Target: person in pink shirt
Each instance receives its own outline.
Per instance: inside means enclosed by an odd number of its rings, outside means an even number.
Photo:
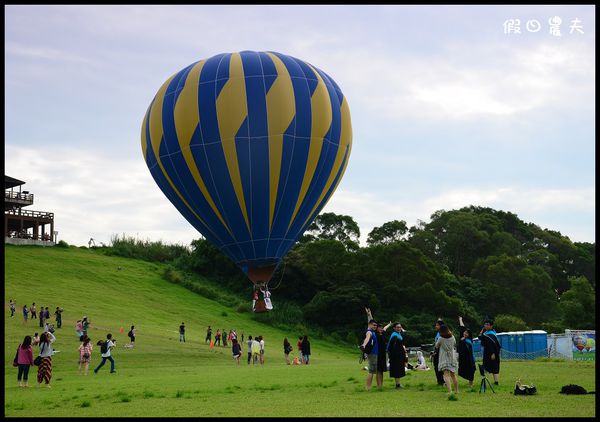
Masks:
[[[30,366],[33,366],[32,340],[31,336],[25,336],[23,343],[19,345],[17,352],[16,362],[18,365],[18,379],[19,387],[28,387],[28,377]]]
[[[82,343],[79,347],[80,360],[79,363],[79,374],[81,374],[82,368],[85,367],[84,375],[88,375],[89,365],[91,361],[91,356],[93,347],[89,337],[86,335],[84,335]]]

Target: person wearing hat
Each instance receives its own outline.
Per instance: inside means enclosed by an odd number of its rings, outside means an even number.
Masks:
[[[500,353],[501,346],[496,333],[493,327],[494,321],[488,318],[489,319],[484,320],[484,327],[482,328],[478,337],[481,343],[481,347],[483,348],[483,366],[485,371],[493,374],[494,382],[495,386],[499,384]]]

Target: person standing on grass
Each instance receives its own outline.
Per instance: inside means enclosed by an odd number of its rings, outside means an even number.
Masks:
[[[458,371],[459,376],[469,381],[469,387],[473,387],[473,382],[476,369],[476,361],[473,348],[473,336],[471,330],[465,327],[461,316],[459,316],[459,328],[461,337],[457,347],[458,355],[458,362],[459,366]]]
[[[78,320],[76,323],[76,331],[77,337],[79,337],[81,339],[83,335],[83,325],[82,320]]]
[[[38,369],[37,377],[38,387],[44,382],[49,389],[52,376],[52,359],[53,349],[52,344],[56,339],[52,333],[48,332],[43,332],[40,337],[40,341],[39,345],[40,351],[39,355],[42,359]]]
[[[29,310],[27,307],[27,305],[24,305],[22,310],[24,322],[24,324],[26,324],[28,320]]]
[[[82,342],[79,347],[79,353],[80,357],[79,364],[79,373],[81,376],[82,368],[85,368],[84,375],[88,375],[89,366],[91,362],[91,357],[93,348],[89,337],[86,334],[83,338]]]
[[[250,364],[252,356],[252,348],[253,340],[251,335],[248,336],[247,345],[248,349],[247,350],[247,361],[248,365]]]
[[[303,360],[302,351],[302,342],[303,338],[301,335],[298,339],[297,345],[297,349],[298,351],[300,364],[302,364]]]
[[[241,347],[237,340],[238,339],[233,339],[232,342],[232,352],[234,360],[236,360],[238,366],[239,364],[240,366],[241,348]]]
[[[304,335],[302,342],[301,349],[302,347],[303,364],[304,364],[308,365],[310,362],[311,348],[309,340],[307,335]]]
[[[373,320],[369,320],[368,329],[366,333],[363,342],[360,347],[361,350],[366,357],[368,363],[367,370],[368,372],[366,380],[366,388],[368,392],[371,389],[373,376],[377,373],[378,354],[378,345],[375,331],[377,328],[377,323]]]
[[[394,331],[391,335],[387,346],[387,350],[389,357],[390,369],[389,367],[390,377],[395,378],[396,389],[401,389],[400,379],[406,375],[405,370],[405,365],[408,360],[408,358],[404,344],[404,340],[402,334],[402,328],[401,324],[397,322],[393,326]]]
[[[221,334],[220,329],[217,329],[216,333],[215,334],[215,346],[219,345],[220,347]]]
[[[130,342],[129,346],[130,348],[134,348],[136,336],[136,331],[135,326],[132,325],[129,332],[128,333],[128,337],[130,338]]]
[[[37,311],[36,307],[35,302],[33,302],[30,308],[31,314],[31,319],[37,319]]]
[[[49,307],[45,307],[44,312],[44,322],[45,324],[49,324],[50,320],[50,314]]]
[[[436,347],[434,345],[434,349],[432,357],[433,359],[433,365],[436,378],[438,385],[444,385],[443,372],[438,370],[439,353]],[[441,327],[445,325],[444,321],[440,318],[435,322],[436,334],[434,340],[435,345],[440,336],[440,331]]]
[[[287,338],[288,337],[285,337],[283,343],[284,355],[287,366],[291,364],[289,357],[289,355],[293,349]]]
[[[44,327],[44,318],[45,314],[44,307],[40,307],[39,318],[39,327],[42,328]]]
[[[59,307],[56,307],[56,309],[54,313],[55,315],[57,329],[62,327],[62,315],[63,309]]]
[[[82,322],[82,331],[83,335],[87,335],[90,323],[86,316],[84,316]]]
[[[484,325],[478,337],[481,343],[483,350],[483,364],[485,371],[493,374],[494,382],[495,386],[499,384],[500,353],[501,346],[498,340],[496,332],[493,327],[493,321],[489,319],[484,320]]]
[[[435,347],[438,349],[439,356],[438,363],[438,369],[443,373],[443,377],[450,396],[453,392],[458,395],[458,381],[456,375],[458,368],[458,363],[456,349],[456,341],[449,328],[445,324],[439,329],[440,336],[436,341]]]
[[[22,344],[20,344],[17,350],[16,362],[18,366],[18,383],[19,387],[28,387],[28,376],[30,368],[33,364],[32,341],[31,336],[25,336]]]
[[[179,341],[181,342],[185,342],[185,325],[183,321],[179,327],[179,336],[180,334]]]
[[[205,341],[205,345],[208,341],[208,343],[211,343],[212,337],[212,330],[210,324],[207,329],[207,331]]]
[[[112,334],[108,333],[106,342],[100,341],[98,345],[101,345],[101,350],[100,348],[102,360],[98,367],[94,369],[94,373],[97,374],[99,370],[106,362],[108,359],[111,363],[111,368],[110,373],[114,373],[116,372],[115,368],[115,364],[114,360],[111,355],[111,351],[115,346],[116,340],[112,341]]]
[[[9,306],[9,307],[11,314],[10,316],[13,317],[16,309],[16,301],[15,303],[14,299],[10,299]]]
[[[222,331],[222,339],[223,347],[227,347],[228,334],[226,330],[224,328]]]
[[[264,340],[262,336],[259,336],[260,352],[260,364],[263,365],[264,365],[265,346],[265,344]]]
[[[252,341],[251,347],[252,355],[252,359],[253,365],[256,365],[258,361],[259,363],[260,348],[260,344],[258,340],[258,337],[255,337]]]

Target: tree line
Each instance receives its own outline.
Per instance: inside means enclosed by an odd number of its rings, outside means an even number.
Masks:
[[[270,284],[276,313],[278,303],[284,303],[290,317],[302,320],[329,336],[356,344],[365,328],[364,307],[372,308],[376,318],[386,321],[399,321],[407,330],[407,345],[432,343],[435,319],[442,316],[450,326],[456,327],[459,314],[472,329],[478,330],[484,317],[494,317],[498,331],[540,329],[556,333],[569,329],[595,329],[595,243],[573,242],[559,232],[543,229],[533,223],[525,223],[512,213],[484,207],[471,206],[455,210],[434,212],[429,223],[421,222],[410,228],[402,219],[387,222],[371,231],[363,248],[359,245],[360,229],[351,216],[326,213],[319,215],[278,267]],[[221,288],[249,300],[251,287],[244,275],[226,256],[204,239],[192,241],[191,248],[148,245],[148,249],[163,250],[162,258],[147,256],[141,258],[172,262],[178,270],[196,273],[219,284]],[[131,257],[119,249],[119,239],[113,239],[113,252]]]

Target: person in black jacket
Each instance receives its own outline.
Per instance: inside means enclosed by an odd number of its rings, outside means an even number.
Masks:
[[[495,386],[499,384],[500,353],[501,346],[497,337],[496,332],[493,328],[493,321],[489,319],[484,320],[484,325],[478,337],[481,343],[483,350],[483,364],[485,371],[493,374]]]
[[[301,346],[303,362],[305,364],[309,364],[310,356],[311,352],[310,343],[308,339],[307,335],[304,335]]]
[[[403,388],[400,383],[400,378],[405,376],[405,367],[407,360],[407,355],[402,334],[403,330],[401,324],[397,322],[393,326],[394,331],[391,335],[387,346],[387,350],[389,358],[389,369],[390,377],[395,378],[396,386],[397,389]]]
[[[459,354],[458,363],[459,361],[458,375],[463,378],[469,381],[469,387],[473,386],[474,375],[476,370],[476,363],[473,348],[473,336],[471,330],[465,327],[461,316],[459,316],[459,328],[461,337],[457,346],[458,356]]]

